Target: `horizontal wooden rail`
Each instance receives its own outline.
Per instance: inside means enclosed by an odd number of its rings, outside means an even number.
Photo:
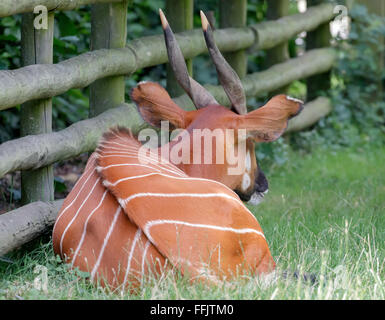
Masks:
[[[262,72],[250,74],[244,78],[244,88],[248,96],[257,96],[272,91],[289,84],[294,81],[306,78],[312,75],[322,73],[331,69],[333,66],[337,58],[336,51],[331,48],[325,48],[321,49],[315,49],[307,52],[300,57],[291,59],[279,64],[277,64]]]
[[[315,124],[322,118],[329,114],[332,110],[332,104],[330,99],[326,97],[319,97],[314,100],[309,102],[305,105],[303,110],[299,116],[295,117],[289,121],[288,127],[286,133],[294,132],[303,130]]]
[[[275,65],[264,71],[249,74],[242,79],[242,83],[247,97],[256,97],[288,85],[294,81],[302,79],[330,70],[333,66],[337,58],[335,50],[330,48],[310,50],[300,57],[291,59],[282,63]],[[226,106],[231,105],[222,87],[211,85],[204,86],[213,94],[219,103]],[[187,95],[184,95],[175,99],[180,106],[187,110],[192,110],[194,107],[191,101]]]
[[[120,106],[107,111],[94,118],[80,121],[70,126],[63,130],[49,134],[32,135],[9,141],[0,145],[0,177],[9,172],[20,170],[36,169],[61,160],[69,159],[82,153],[94,150],[97,142],[103,133],[113,126],[123,126],[135,129],[135,125],[139,125],[142,121],[141,118],[133,105],[124,104]]]
[[[262,22],[262,23],[250,26],[257,34],[256,45],[256,49],[270,49],[281,43],[289,40],[298,34],[304,31],[311,31],[315,29],[319,26],[331,20],[335,15],[333,12],[334,5],[330,3],[325,3],[313,7],[309,7],[306,12],[298,14],[286,16],[276,20]]]
[[[143,123],[133,104],[125,104],[117,108],[105,112],[94,118],[78,122],[63,130],[58,132],[25,137],[6,142],[0,145],[0,177],[11,171],[34,169],[76,156],[82,153],[94,150],[101,135],[111,126],[118,125],[132,127],[134,131]],[[281,87],[295,81],[330,69],[335,61],[336,55],[332,48],[312,50],[302,56],[274,66],[263,72],[247,75],[242,81],[248,97],[257,96]],[[222,87],[209,85],[205,86],[222,105],[229,106],[229,101]],[[173,100],[186,110],[193,110],[193,104],[186,94]]]
[[[35,99],[47,99],[65,92],[73,88],[83,88],[102,78],[129,75],[139,69],[166,63],[168,59],[162,35],[139,38],[131,42],[125,48],[95,50],[53,65],[45,64],[33,65],[15,70],[0,71],[0,111]],[[78,122],[59,132],[30,135],[4,143],[0,147],[0,178],[7,173],[18,170],[33,170],[94,150],[102,134],[110,128],[118,125],[128,127],[137,132],[148,125],[143,122],[134,105],[124,103],[117,107],[106,111],[96,117]],[[301,32],[314,30],[328,23],[334,16],[333,10],[334,5],[329,3],[311,7],[304,13],[293,15],[247,27],[220,29],[215,31],[215,38],[220,50],[225,53],[239,52],[248,49],[250,54],[256,50],[267,50],[286,42]],[[297,80],[303,79],[329,71],[336,60],[335,50],[331,48],[310,50],[300,57],[277,64],[262,72],[246,75],[242,80],[246,95],[251,98],[276,90]],[[0,216],[0,256],[9,252],[32,240],[48,230],[53,224],[64,200],[48,202],[35,202]],[[33,11],[36,6],[43,5],[49,10],[71,10],[87,4],[118,3],[124,0],[0,0],[0,17]],[[304,110],[299,116],[289,121],[287,133],[301,130],[314,124],[332,110],[331,101],[324,97],[319,97],[305,105]],[[208,51],[201,30],[192,30],[177,34],[177,38],[186,60]],[[222,87],[207,85],[206,87],[222,105],[229,106],[229,101]],[[195,108],[186,94],[173,100],[187,111]]]
[[[33,203],[12,211],[0,216],[0,256],[9,252],[37,237],[53,225],[62,204],[62,200],[48,203],[40,202]],[[287,132],[297,131],[314,124],[321,118],[331,111],[331,105],[330,100],[324,97],[320,97],[306,104],[302,113],[297,117],[290,120]],[[113,110],[109,110],[100,116],[101,118],[114,113],[123,117],[127,114],[132,114],[128,110],[133,110],[133,106],[126,105]],[[81,134],[80,131],[75,135],[70,138],[79,144],[82,140]],[[89,129],[93,119],[80,122],[78,123],[84,123],[88,121],[87,129]],[[43,137],[36,136],[37,142],[45,143]],[[96,143],[90,143],[93,148],[86,148],[90,151],[96,147]],[[74,128],[71,133],[75,133]],[[49,138],[47,134],[44,138]],[[97,141],[96,137],[92,140]],[[126,120],[128,124],[129,117]]]
[[[86,87],[96,80],[109,76],[128,75],[139,69],[164,63],[168,61],[164,42],[163,35],[145,37],[134,40],[124,49],[98,50],[86,53],[54,65],[34,65],[15,70],[8,70],[0,71],[0,111],[34,99],[47,98],[62,94],[70,89]],[[215,38],[219,48],[223,52],[232,52],[249,48],[267,49],[274,43],[279,43],[286,40],[301,31],[311,30],[333,17],[333,5],[327,4],[311,8],[305,13],[295,15],[277,20],[290,19],[286,27],[282,26],[282,22],[269,22],[243,28],[232,28],[215,30]],[[207,51],[201,30],[193,30],[177,34],[177,38],[186,59],[192,58]],[[265,32],[270,36],[264,36]]]
[[[165,63],[168,61],[163,35],[150,36],[134,40],[124,49],[104,49],[92,51],[53,65],[34,65],[15,70],[0,71],[0,111],[30,100],[52,97],[63,93],[72,88],[82,88],[101,78],[120,75],[128,75],[139,69]],[[224,52],[249,47],[254,43],[254,33],[249,29],[242,29],[216,30],[216,38],[220,49]],[[191,58],[207,51],[201,30],[187,31],[176,36],[186,58]]]
[[[57,215],[64,200],[58,200],[53,202],[35,202],[4,214],[0,216],[0,256],[1,256],[17,248],[41,235],[45,232],[54,224]]]
[[[49,10],[72,10],[84,5],[100,3],[113,3],[120,2],[123,0],[0,0],[0,17],[4,17],[16,14],[23,13],[33,12],[35,7],[41,5],[45,6]]]

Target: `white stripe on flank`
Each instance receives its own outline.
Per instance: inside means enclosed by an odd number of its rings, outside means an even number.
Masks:
[[[128,152],[132,152],[134,156],[138,154],[140,149],[123,145],[115,142],[108,142],[109,143],[117,144],[118,145],[124,147],[124,149],[122,148],[116,148],[109,146],[104,146],[107,142],[103,142],[98,145],[102,145],[103,149],[102,151],[100,152],[104,154],[108,152],[104,149],[109,149],[118,151],[123,152],[127,151]],[[154,150],[149,148],[146,150],[150,151],[150,156],[145,157],[150,158],[157,161],[161,160],[162,161],[161,165],[167,165],[175,169],[184,174],[186,174],[184,172],[169,161],[165,159],[160,155],[156,152],[151,152]]]
[[[102,141],[98,144],[101,145],[103,148],[104,146],[108,147],[108,144],[112,144],[120,146],[125,148],[126,149],[132,149],[132,150],[136,148],[127,144],[121,144],[117,142],[113,141],[109,141],[103,140],[105,141]]]
[[[87,196],[78,209],[76,213],[69,223],[66,227],[62,235],[60,243],[60,251],[61,255],[63,254],[62,249],[62,247],[65,235],[68,230],[78,215],[83,206],[87,201],[93,192],[100,180],[100,178],[98,178],[95,182],[95,183],[91,190],[88,194]]]
[[[127,147],[123,147],[119,148],[111,146],[107,146],[103,145],[102,148],[101,152],[115,151],[124,152],[129,152],[133,153],[138,154],[140,149],[136,149]],[[158,153],[154,152],[151,152],[154,149],[147,149],[146,152],[147,154],[149,150],[150,151],[150,156],[151,156],[157,159],[161,158],[161,157]],[[106,150],[109,149],[111,150]]]
[[[148,168],[152,170],[156,170],[157,172],[161,172],[161,171],[153,167],[141,164],[134,164],[128,163],[130,164],[124,163],[120,163],[122,164],[115,164],[109,165],[105,167],[102,167],[98,166],[97,169],[98,172],[114,167],[129,166],[136,166]]]
[[[109,149],[123,152],[127,151],[128,152],[133,152],[133,155],[138,155],[139,151],[142,146],[140,148],[138,147],[127,146],[114,142],[109,141],[109,142],[104,141],[99,144],[103,147],[103,150],[101,150],[101,153],[105,154],[109,152],[104,149]],[[154,149],[147,148],[148,151],[150,151],[150,156],[145,155],[147,156],[145,157],[152,159],[156,161],[162,165],[166,165],[178,171],[183,174],[185,174],[185,172],[180,169],[175,165],[168,160],[165,159],[160,155],[156,152],[153,152]],[[114,144],[124,147],[122,148],[115,148],[107,145],[105,145],[109,143]]]
[[[163,170],[173,173],[180,176],[187,176],[184,172],[180,170],[175,166],[169,163],[165,163],[163,164],[158,161],[153,161],[153,159],[149,158],[138,157],[136,154],[127,155],[130,153],[103,153],[103,155],[101,155],[101,158],[115,157],[119,157],[133,159],[137,160],[140,162],[144,162],[148,165],[152,165]]]
[[[140,148],[141,147],[135,147],[127,145],[124,145],[116,142],[110,141],[105,141],[98,144],[101,145],[103,148],[103,152],[106,148],[110,149],[119,150],[125,150],[129,151],[138,152]],[[122,148],[117,148],[113,146],[109,146],[109,144],[113,144],[121,147]],[[148,148],[148,150],[153,150],[149,148]]]
[[[175,179],[185,180],[204,181],[214,183],[222,186],[235,195],[237,194],[230,188],[222,183],[215,180],[208,179],[204,178],[189,177],[188,175],[178,168],[176,166],[175,168],[180,171],[184,175],[180,177],[171,176],[166,174],[161,173],[161,171],[149,166],[144,165],[140,165],[141,166],[145,166],[149,168],[153,169],[157,171],[157,173],[152,173],[146,174],[142,176],[138,176],[123,178],[113,183],[105,180],[106,184],[106,186],[115,186],[119,183],[127,180],[134,179],[137,177],[144,177],[158,174],[159,175]],[[139,164],[114,164],[116,165],[112,165],[105,167],[98,167],[98,171],[107,169],[111,167],[131,165],[137,165]],[[173,166],[172,163],[171,166]]]
[[[177,177],[164,174],[157,170],[158,173],[153,173],[147,174],[140,176],[131,177],[123,178],[113,183],[108,181],[105,181],[104,185],[109,186],[115,186],[119,183],[123,181],[124,181],[137,178],[145,177],[158,174],[159,175],[175,179],[185,180],[204,181],[215,183],[224,187],[229,191],[235,195],[236,193],[231,189],[227,186],[217,181],[209,179],[202,178],[198,178],[190,177],[185,173],[181,170],[172,164],[168,164],[173,167],[172,168],[177,170],[181,172],[182,173],[184,177]],[[111,166],[104,167],[103,170],[111,167],[112,166],[117,166],[115,165],[111,165]],[[126,164],[121,164],[124,165]]]
[[[93,269],[91,273],[91,281],[93,281],[95,274],[96,273],[98,269],[102,258],[106,247],[108,243],[110,237],[113,231],[122,208],[119,205],[117,210],[114,215],[113,220],[104,239],[103,244],[96,262]]]
[[[166,198],[181,197],[204,198],[213,198],[217,197],[224,198],[232,200],[234,200],[239,204],[240,204],[244,205],[236,198],[223,193],[208,193],[204,194],[198,193],[138,193],[130,196],[125,199],[118,199],[119,203],[124,207],[125,207],[127,203],[136,198],[145,197],[162,197]]]
[[[83,230],[82,235],[77,248],[73,256],[72,261],[71,267],[73,267],[75,261],[82,245],[84,241],[86,235],[88,223],[90,219],[97,210],[99,209],[103,202],[108,192],[108,190],[106,189],[99,203],[98,204],[88,216],[83,226]]]
[[[138,194],[134,194],[129,197],[125,199],[117,198],[118,201],[123,208],[125,208],[127,204],[127,203],[136,198],[145,197],[163,197],[167,198],[178,197],[209,198],[220,197],[228,199],[233,200],[243,207],[254,220],[258,220],[256,218],[248,209],[239,198],[236,198],[223,193],[208,193],[204,194],[194,193],[136,193]],[[235,192],[234,195],[236,195]]]
[[[237,229],[232,228],[228,227],[222,227],[214,225],[198,224],[174,220],[163,220],[159,219],[161,220],[156,220],[150,221],[146,223],[143,230],[144,232],[151,242],[153,242],[153,240],[150,234],[150,228],[157,225],[166,224],[177,224],[186,226],[191,227],[199,228],[203,228],[221,231],[229,232],[233,232],[239,234],[255,233],[256,234],[264,238],[265,240],[265,237],[263,233],[257,230],[249,228]]]
[[[134,179],[147,177],[156,175],[168,178],[179,180],[200,181],[216,184],[221,186],[225,188],[229,191],[236,197],[236,193],[228,187],[220,182],[213,180],[202,178],[188,177],[178,177],[172,176],[158,172],[155,173],[151,173],[137,176],[132,176],[120,179],[114,182],[112,182],[105,180],[104,179],[103,184],[107,187],[114,187],[120,183],[125,181]]]
[[[127,138],[126,134],[125,136],[121,136],[117,134],[115,133],[117,132],[112,131],[111,132],[114,136],[122,141],[122,142],[127,143],[128,143]],[[130,139],[129,137],[128,139]],[[135,140],[134,138],[133,140]]]
[[[76,197],[72,200],[70,204],[62,210],[60,214],[57,218],[53,229],[53,234],[54,232],[56,227],[58,223],[58,222],[66,211],[72,206],[77,199],[87,183],[93,172],[91,172],[91,173],[86,179],[80,189],[77,193]],[[93,163],[91,167],[81,176],[84,177],[91,171],[94,171]],[[72,190],[74,190],[80,182],[83,179],[79,179],[75,185]],[[95,158],[94,157],[94,161],[92,162],[95,162]],[[93,170],[91,170],[92,168]]]
[[[125,275],[123,283],[123,287],[126,282],[131,266],[131,263],[134,251],[137,243],[142,233],[141,229],[139,228],[138,228],[131,246],[131,249],[128,258],[128,260]]]
[[[121,151],[119,152],[115,152],[111,151],[113,152],[104,152],[100,154],[101,157],[116,156],[128,156],[123,158],[128,158],[135,159],[139,161],[147,161],[152,164],[161,165],[161,163],[156,159],[147,156],[143,157],[138,155],[140,154],[129,152],[125,152]],[[166,164],[168,163],[164,164],[162,165],[168,165]],[[172,168],[173,169],[174,169],[173,165]]]
[[[140,155],[138,152],[125,151],[119,150],[107,150],[109,151],[103,150],[104,151],[99,154],[104,155],[127,155],[136,156],[136,158],[141,159],[143,159],[143,156],[141,158]],[[160,164],[160,158],[158,158],[152,155],[149,155],[145,154],[144,157],[147,159],[154,160],[154,162]],[[165,162],[164,165],[172,165],[168,162]]]
[[[105,149],[109,149],[117,151],[126,152],[131,152],[137,154],[139,153],[140,149],[141,148],[136,148],[125,146],[118,144],[118,145],[122,146],[121,148],[117,148],[112,146],[104,145],[102,145],[103,149],[100,151],[104,152],[108,150]],[[155,158],[158,159],[162,157],[156,152],[153,152],[154,149],[146,148],[146,152],[150,151],[150,155]],[[110,142],[113,143],[115,142]]]
[[[103,152],[99,154],[103,157],[106,156],[116,155],[124,155],[133,156],[128,158],[136,159],[139,161],[147,161],[148,163],[164,167],[165,166],[180,173],[185,175],[186,174],[175,165],[169,162],[170,161],[163,160],[163,158],[158,158],[151,155],[150,156],[146,155],[141,156],[137,153],[126,151],[120,151],[122,150],[116,151],[108,151],[103,150]]]
[[[173,170],[165,168],[165,167],[160,164],[149,162],[151,161],[148,161],[149,163],[162,169],[163,170],[173,173],[180,176],[186,176],[186,174],[184,172],[183,174],[173,169]],[[145,160],[137,157],[128,156],[124,155],[118,155],[114,154],[116,155],[100,155],[100,158],[117,158],[115,157],[121,158],[125,158],[138,159],[138,161]]]
[[[106,180],[103,181],[103,185],[106,187],[114,187],[120,183],[126,181],[136,179],[138,179],[155,175],[163,175],[160,173],[148,173],[150,174],[146,174],[137,176],[132,176],[120,179],[113,183]]]

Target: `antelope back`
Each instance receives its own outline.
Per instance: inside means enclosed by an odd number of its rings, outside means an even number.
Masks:
[[[154,157],[143,162],[138,141],[127,131],[115,130],[106,135],[97,150],[90,159],[85,172],[64,203],[54,228],[54,250],[75,267],[90,272],[92,280],[102,279],[102,284],[108,284],[114,287],[139,284],[143,276],[164,272],[167,267],[166,261],[178,268],[192,279],[202,279],[210,282],[248,270],[257,273],[271,271],[275,266],[262,231],[257,221],[232,190],[222,184],[212,180],[189,177],[172,164]]]
[[[142,278],[150,274],[159,274],[167,268],[165,259],[154,246],[150,243],[145,235],[129,219],[113,195],[103,186],[102,181],[97,171],[96,158],[97,154],[93,153],[88,161],[85,171],[65,200],[56,220],[53,231],[53,244],[54,252],[60,256],[64,262],[68,263],[73,267],[85,272],[89,272],[91,281],[98,281],[103,285],[108,285],[113,288],[129,284],[134,287],[139,285]]]

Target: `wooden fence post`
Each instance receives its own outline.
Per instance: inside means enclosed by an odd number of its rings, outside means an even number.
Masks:
[[[330,22],[326,22],[313,31],[308,33],[306,39],[306,49],[309,50],[318,48],[329,47],[331,38],[330,27]],[[331,71],[327,72],[307,78],[307,101],[312,100],[319,96],[320,92],[324,92],[330,90],[330,85]],[[311,6],[317,5],[323,2],[323,0],[307,0],[308,9]]]
[[[93,4],[91,10],[91,50],[103,49],[124,48],[126,44],[127,32],[127,13],[128,1],[122,1],[121,3],[113,4]],[[108,109],[116,107],[125,101],[125,83],[124,76],[114,76],[95,81],[90,87],[90,117],[94,117]]]
[[[264,64],[266,69],[276,64],[284,62],[290,58],[289,53],[288,41],[286,41],[280,44],[273,48],[266,51],[266,56]],[[289,6],[290,0],[276,0],[268,2],[267,13],[267,20],[276,20],[282,17],[289,15]],[[287,91],[289,87],[289,85],[278,89],[270,93],[271,96],[278,94],[283,93]]]
[[[42,29],[36,29],[34,25],[35,19],[40,19],[32,13],[23,14],[22,20],[21,39],[21,57],[23,66],[35,64],[53,64],[53,42],[54,20],[54,13],[45,12],[41,12],[41,24],[36,26]],[[20,120],[20,132],[21,136],[33,135],[52,132],[52,98],[30,101],[21,105]],[[21,187],[22,195],[22,204],[38,201],[52,201],[54,198],[54,189],[53,166],[48,166],[39,169],[28,171],[23,171],[21,174],[22,183]],[[44,27],[44,19],[48,23]]]
[[[241,27],[245,27],[247,18],[247,0],[219,0],[219,22],[220,28]],[[243,78],[247,73],[247,56],[245,50],[238,51],[224,54],[225,58],[232,67],[237,73],[240,78]]]
[[[194,0],[166,0],[166,5],[165,10],[166,16],[174,33],[185,31],[193,29],[193,16]],[[171,67],[168,63],[167,66],[167,90],[171,97],[176,97],[181,95],[185,93],[183,89],[179,85],[177,82]],[[186,62],[189,74],[192,76],[193,68],[193,60],[189,58]]]

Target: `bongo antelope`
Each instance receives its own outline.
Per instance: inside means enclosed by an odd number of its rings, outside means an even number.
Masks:
[[[58,215],[53,232],[53,249],[64,261],[81,270],[89,272],[91,280],[116,288],[137,287],[142,279],[151,273],[158,275],[172,267],[177,268],[192,280],[201,280],[211,283],[248,271],[257,274],[271,272],[275,267],[266,239],[258,222],[241,200],[257,203],[267,190],[268,184],[263,172],[259,169],[255,159],[254,143],[274,141],[285,131],[288,119],[298,114],[302,108],[301,102],[283,95],[275,96],[264,106],[247,114],[245,95],[239,78],[224,59],[214,42],[212,30],[205,16],[201,11],[202,27],[209,53],[216,67],[219,79],[232,104],[231,110],[219,105],[212,95],[188,75],[183,56],[165,16],[160,9],[160,14],[170,63],[178,81],[191,98],[197,110],[185,111],[175,104],[166,91],[158,84],[149,82],[140,84],[132,90],[131,96],[144,120],[154,126],[159,126],[161,121],[168,120],[174,127],[185,129],[188,135],[195,129],[243,129],[247,134],[243,141],[246,145],[243,155],[244,171],[236,175],[228,175],[229,163],[215,164],[174,164],[158,157],[167,146],[171,153],[176,146],[175,140],[154,150],[144,165],[139,152],[142,146],[129,130],[120,128],[111,130],[103,136],[96,151],[91,155],[84,172],[65,201]],[[225,149],[231,147],[225,143],[219,147]],[[234,144],[242,143],[235,137]]]

